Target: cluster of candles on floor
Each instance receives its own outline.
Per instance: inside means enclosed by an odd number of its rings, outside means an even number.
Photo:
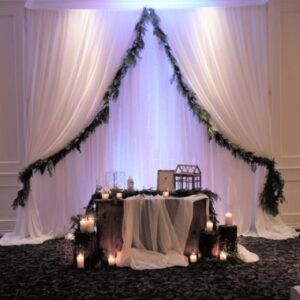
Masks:
[[[90,233],[94,232],[95,228],[95,220],[94,216],[88,215],[90,216],[84,216],[80,221],[80,231],[84,233]],[[77,268],[81,269],[84,268],[84,252],[79,252],[76,258]],[[225,215],[225,225],[229,226],[233,226],[232,217],[232,213],[228,212]],[[198,255],[194,252],[192,252],[189,257],[190,263],[197,263],[200,256],[200,252]],[[116,256],[112,254],[108,254],[108,266],[112,266],[116,265]],[[205,232],[213,232],[213,225],[214,225],[212,221],[208,220],[206,224]],[[228,254],[226,251],[222,250],[219,253],[219,261],[226,261]],[[106,191],[101,193],[102,199],[109,199],[110,195],[110,191]],[[120,199],[124,198],[122,192],[116,193],[116,199]],[[169,198],[169,191],[163,191],[163,198]]]
[[[198,261],[199,254],[198,256],[195,252],[191,252],[193,253],[189,256],[189,260],[191,264],[199,262]],[[228,253],[226,251],[222,250],[221,252],[220,250],[219,256],[219,260],[222,261],[226,261],[227,259]]]
[[[225,215],[225,225],[228,226],[232,226],[233,224],[232,217],[232,213],[228,212]],[[189,257],[190,264],[191,263],[196,263],[198,262],[198,258],[202,256],[201,255],[199,252],[198,256],[195,252],[192,252]],[[227,259],[228,254],[225,250],[221,250],[219,253],[219,260],[222,261],[226,261]],[[214,225],[212,221],[208,220],[206,224],[205,232],[212,232],[213,230],[213,225]]]

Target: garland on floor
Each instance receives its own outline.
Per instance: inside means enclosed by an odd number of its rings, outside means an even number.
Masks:
[[[193,113],[198,119],[199,123],[206,124],[209,140],[213,139],[219,145],[230,151],[234,157],[241,159],[251,166],[251,170],[255,171],[258,166],[266,167],[267,171],[266,180],[262,193],[260,195],[260,203],[262,208],[267,212],[274,216],[278,214],[278,205],[285,200],[283,193],[284,182],[280,173],[276,170],[274,160],[265,157],[257,156],[252,152],[245,150],[236,144],[232,143],[219,132],[213,122],[209,113],[199,103],[195,94],[184,81],[182,73],[169,45],[166,35],[160,27],[160,21],[154,10],[144,8],[140,19],[135,28],[135,38],[131,48],[129,48],[112,82],[105,93],[102,102],[103,104],[101,109],[91,123],[85,128],[71,141],[62,149],[47,158],[38,160],[26,167],[19,175],[19,179],[23,185],[12,205],[14,209],[18,206],[25,206],[30,190],[30,180],[34,173],[39,172],[42,174],[47,170],[51,176],[54,168],[59,161],[65,158],[67,154],[74,150],[80,151],[80,145],[84,141],[93,133],[98,126],[107,122],[109,117],[109,101],[117,99],[120,89],[121,81],[126,75],[129,69],[135,65],[144,46],[144,42],[143,38],[146,31],[146,23],[151,22],[154,28],[154,33],[163,45],[167,56],[174,70],[173,79],[176,81],[179,92],[186,98],[189,106]]]

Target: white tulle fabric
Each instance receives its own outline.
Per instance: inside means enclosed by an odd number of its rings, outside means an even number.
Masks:
[[[142,195],[137,196],[126,199],[124,203],[124,213],[122,235],[124,243],[121,252],[118,253],[116,261],[118,266],[127,266],[137,270],[142,269],[156,269],[177,266],[188,266],[188,259],[184,254],[185,246],[188,236],[193,214],[193,206],[194,202],[199,200],[206,201],[207,197],[200,194],[175,200],[171,199],[166,200],[161,196],[154,197]],[[176,208],[172,206],[174,211],[170,211],[167,201],[178,201]]]
[[[208,200],[206,195],[200,194],[187,197],[174,199],[165,199],[161,196],[156,196],[138,195],[124,200],[124,212],[122,232],[122,236],[124,243],[121,251],[117,253],[116,260],[117,267],[130,267],[137,270],[150,269],[158,269],[176,266],[186,266],[189,264],[188,259],[184,254],[185,247],[193,215],[193,206],[195,201],[206,201],[206,212],[208,216]],[[238,255],[241,260],[248,263],[259,261],[259,257],[256,254],[249,251],[243,246],[238,243]],[[177,201],[178,206],[168,205],[173,201]]]
[[[265,171],[259,167],[256,173],[251,172],[249,166],[212,142],[208,143],[207,131],[191,113],[184,98],[178,92],[175,84],[170,84],[172,69],[150,26],[145,38],[145,47],[135,68],[129,71],[122,83],[118,101],[111,103],[109,123],[97,129],[94,135],[82,145],[81,153],[73,152],[56,166],[53,176],[36,174],[32,177],[30,198],[26,207],[18,209],[18,217],[14,232],[6,235],[0,240],[0,244],[38,243],[49,238],[61,236],[69,230],[70,216],[82,212],[95,188],[97,179],[105,185],[106,171],[123,171],[134,178],[136,188],[157,187],[157,169],[174,169],[178,163],[198,164],[202,172],[202,187],[206,187],[217,193],[221,198],[215,205],[219,220],[223,223],[225,212],[231,211],[241,234],[252,234],[272,238],[286,238],[296,235],[292,229],[274,222],[274,218],[265,215],[259,208],[258,196],[262,189]],[[134,26],[138,20],[140,12],[74,11],[36,11],[27,12],[27,70],[28,128],[27,163],[51,155],[75,136],[91,119],[101,104],[101,99],[132,39]],[[179,15],[175,11],[160,12],[162,23],[186,78],[212,115],[221,129],[236,142],[261,154],[270,152],[270,129],[266,74],[267,66],[265,29],[267,25],[264,8],[209,9],[192,12],[184,11]],[[219,43],[212,43],[209,31],[214,24],[215,28],[213,33],[220,37]],[[202,23],[205,19],[208,23],[206,27]],[[191,26],[188,32],[187,23]]]

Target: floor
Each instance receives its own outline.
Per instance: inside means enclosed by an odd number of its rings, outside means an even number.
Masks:
[[[72,243],[63,239],[51,240],[39,245],[31,245],[4,247],[0,247],[0,299],[155,299],[260,299],[289,299],[291,286],[300,285],[300,238],[278,241],[246,237],[248,238],[239,238],[239,242],[249,250],[256,253],[260,256],[260,262],[249,264],[242,263],[222,264],[215,262],[204,262],[184,268],[178,267],[160,270],[152,270],[136,271],[126,268],[97,268],[90,270],[77,270],[72,264]]]

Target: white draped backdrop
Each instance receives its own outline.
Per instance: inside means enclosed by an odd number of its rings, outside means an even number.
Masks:
[[[254,174],[249,166],[212,142],[208,143],[207,131],[193,116],[185,100],[178,92],[175,84],[171,84],[172,70],[162,47],[152,33],[152,26],[148,24],[148,30],[145,37],[145,47],[137,64],[123,80],[119,99],[111,105],[109,123],[99,128],[82,146],[82,153],[74,152],[57,165],[53,176],[35,174],[31,182],[31,193],[26,207],[17,209],[17,222],[14,232],[5,235],[0,241],[1,245],[10,244],[38,243],[50,238],[61,236],[69,230],[71,216],[82,212],[95,188],[97,179],[104,182],[106,171],[123,171],[134,178],[136,188],[156,187],[157,169],[174,169],[178,163],[190,163],[199,165],[203,175],[203,185],[221,196],[215,207],[221,222],[226,211],[231,211],[241,234],[275,238],[287,238],[295,235],[295,231],[284,225],[278,217],[274,218],[263,213],[259,206],[259,197],[264,181],[265,171],[259,167]],[[133,38],[134,27],[141,14],[140,10],[36,10],[26,9],[25,55],[27,152],[27,164],[41,158],[45,158],[59,150],[87,125],[101,106],[101,100]],[[186,80],[196,93],[202,104],[211,114],[219,130],[234,142],[260,155],[272,157],[271,123],[268,90],[267,20],[265,4],[251,7],[209,8],[156,11],[161,18],[161,25],[166,34]]]

